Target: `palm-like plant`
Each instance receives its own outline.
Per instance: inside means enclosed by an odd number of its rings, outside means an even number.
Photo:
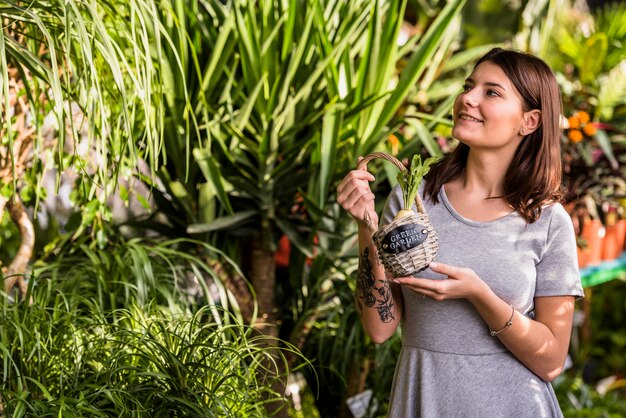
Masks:
[[[217,111],[207,123],[208,137],[193,153],[205,168],[204,173],[220,199],[220,214],[231,216],[217,221],[230,227],[229,236],[244,235],[238,240],[251,248],[251,279],[258,297],[260,312],[267,316],[270,326],[276,322],[274,255],[279,237],[284,234],[303,254],[312,255],[313,238],[332,195],[330,191],[337,180],[354,162],[357,156],[372,151],[397,124],[396,111],[437,50],[441,37],[461,7],[462,1],[450,2],[420,40],[399,79],[395,80],[396,66],[400,56],[396,42],[403,15],[404,2],[363,1],[344,3],[303,2],[293,0],[286,8],[270,1],[254,7],[248,3],[234,2],[222,7],[225,19],[221,26],[222,48],[213,52],[222,59],[231,54],[230,64],[211,74],[216,85],[229,89],[220,91]],[[217,227],[215,223],[189,226],[191,232],[213,231]],[[300,207],[306,207],[305,218],[297,211],[300,197]]]
[[[0,213],[8,208],[22,238],[22,247],[3,271],[6,276],[5,289],[10,289],[18,280],[23,293],[26,285],[22,278],[35,243],[34,229],[22,203],[37,210],[46,194],[54,194],[56,190],[45,191],[41,185],[45,172],[72,174],[75,178],[74,205],[84,209],[77,235],[87,230],[104,243],[106,239],[102,226],[111,216],[105,201],[116,191],[120,176],[128,178],[141,160],[146,160],[153,169],[157,169],[162,137],[162,92],[160,88],[161,57],[152,55],[152,44],[157,41],[149,32],[160,32],[160,19],[154,18],[158,8],[156,2],[88,2],[51,0],[31,2],[27,5],[20,2],[4,2],[0,7],[3,18],[3,29],[0,33],[0,84],[3,99],[0,132],[3,141],[0,147],[0,171],[2,175]]]
[[[0,162],[1,186],[0,215],[8,208],[13,219],[19,226],[23,241],[16,255],[3,246],[3,254],[14,260],[4,269],[6,289],[11,288],[17,277],[23,273],[32,252],[34,242],[33,229],[22,202],[36,208],[44,194],[40,184],[42,172],[72,170],[83,179],[76,191],[76,204],[81,204],[96,196],[83,214],[82,227],[89,227],[100,243],[105,242],[100,225],[108,214],[100,212],[105,197],[116,187],[117,173],[136,164],[136,156],[152,160],[157,153],[159,119],[150,117],[159,109],[158,98],[160,93],[149,88],[157,73],[154,59],[143,48],[151,42],[145,35],[146,20],[131,29],[140,13],[150,14],[155,8],[153,3],[102,2],[98,3],[38,1],[27,4],[4,2],[0,7],[3,19],[3,29],[0,33],[0,79],[2,103]],[[79,144],[87,145],[88,153],[80,153]],[[143,141],[133,135],[133,131],[145,136]],[[24,292],[27,286],[23,280],[20,286]]]
[[[259,303],[260,318],[267,323],[266,333],[283,336],[300,348],[319,313],[319,299],[310,300],[306,291],[321,284],[336,262],[330,261],[308,276],[307,258],[312,257],[316,235],[319,253],[325,252],[333,260],[344,254],[344,220],[332,203],[334,187],[359,156],[377,148],[403,122],[398,110],[425,71],[445,60],[451,41],[442,46],[442,38],[451,39],[452,23],[464,2],[454,0],[434,19],[427,20],[427,29],[402,49],[396,44],[406,2],[400,1],[317,2],[294,0],[287,3],[230,1],[193,2],[176,9],[176,17],[164,29],[173,43],[163,43],[162,54],[174,69],[180,56],[181,67],[187,69],[184,78],[167,76],[167,101],[164,146],[168,156],[165,168],[159,173],[163,188],[154,192],[160,211],[167,216],[167,223],[149,222],[149,227],[174,236],[188,235],[205,239],[240,261],[250,277]],[[288,277],[276,281],[274,255],[280,237],[287,236],[293,248]],[[193,149],[190,165],[186,164],[188,145]],[[404,68],[398,79],[397,66]]]
[[[23,296],[31,296],[33,304],[18,303],[3,291],[1,303],[3,325],[0,340],[3,361],[0,408],[12,416],[57,414],[62,415],[118,416],[132,404],[130,415],[139,417],[146,407],[164,415],[174,403],[191,414],[207,416],[259,410],[259,394],[271,390],[256,379],[267,372],[251,366],[270,356],[250,335],[251,331],[228,325],[241,320],[214,307],[218,304],[232,312],[231,298],[210,266],[194,255],[209,257],[222,253],[203,244],[178,239],[164,243],[118,238],[119,229],[110,227],[111,213],[106,201],[118,189],[118,179],[145,176],[147,182],[160,165],[165,94],[170,92],[160,84],[166,74],[175,78],[184,72],[175,51],[168,57],[174,65],[162,59],[160,42],[173,43],[163,24],[172,16],[156,2],[87,2],[50,1],[2,3],[3,29],[0,33],[0,83],[3,97],[0,154],[1,192],[0,215],[8,208],[22,242],[17,252],[3,246],[5,289],[10,290],[18,281]],[[24,277],[35,243],[34,228],[24,206],[37,210],[46,196],[41,183],[46,173],[73,173],[73,203],[80,213],[64,225],[68,234],[48,244],[32,276],[30,291]],[[144,305],[155,300],[183,316],[184,327],[167,328],[167,324],[177,319],[165,314],[158,320],[160,329],[153,334],[153,347],[164,346],[163,357],[188,359],[176,368],[158,371],[166,365],[161,357],[146,359],[147,352],[139,351],[147,330],[129,332],[121,322],[138,323]],[[187,392],[172,392],[161,398],[154,390],[130,395],[123,379],[110,386],[121,373],[135,367],[127,377],[145,383],[147,375],[154,373],[152,389],[170,378],[161,392],[186,380],[185,374],[200,373],[194,367],[212,358],[200,368],[208,379]],[[202,301],[180,301],[185,294],[177,288],[195,277],[204,291]],[[117,369],[102,361],[114,353],[129,353],[132,347],[136,353],[119,360]],[[192,316],[186,311],[193,302],[208,303],[206,310]],[[134,303],[141,307],[126,315],[118,308]],[[228,383],[234,392],[221,397],[220,383]],[[186,338],[184,345],[173,347],[164,343]],[[201,360],[194,356],[198,347],[206,348]],[[209,377],[205,369],[217,370],[221,377]],[[137,168],[145,160],[149,169],[140,173]],[[146,319],[146,329],[156,326]],[[224,376],[234,377],[231,385]],[[119,193],[132,194],[127,188]]]
[[[312,257],[314,237],[318,236],[320,249],[334,259],[343,232],[341,222],[334,223],[326,216],[342,218],[331,207],[334,185],[356,161],[356,157],[372,151],[403,121],[396,113],[441,46],[441,42],[463,2],[451,2],[414,44],[415,50],[410,54],[396,45],[405,3],[400,1],[387,3],[363,1],[347,3],[299,3],[282,11],[269,3],[259,9],[236,5],[228,36],[233,46],[216,52],[221,58],[228,51],[239,51],[239,58],[224,76],[238,95],[221,93],[223,108],[209,125],[211,137],[193,154],[206,165],[204,172],[214,190],[225,190],[220,205],[222,215],[232,214],[211,223],[189,226],[192,232],[213,232],[218,224],[227,225],[230,230],[213,234],[216,245],[236,239],[251,252],[250,277],[258,298],[260,313],[269,325],[263,331],[287,338],[299,347],[304,342],[313,322],[326,313],[320,312],[320,299],[306,290],[323,284],[327,271],[313,269],[307,274],[306,256]],[[278,238],[285,235],[300,254],[292,255],[288,276],[283,282],[276,282],[274,259]],[[400,77],[396,79],[396,67],[401,59],[406,61]]]

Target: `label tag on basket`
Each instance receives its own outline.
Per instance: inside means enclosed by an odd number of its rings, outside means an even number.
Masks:
[[[414,248],[421,244],[428,236],[428,231],[426,227],[418,224],[406,224],[395,228],[386,234],[382,240],[382,250],[391,254],[397,254]]]

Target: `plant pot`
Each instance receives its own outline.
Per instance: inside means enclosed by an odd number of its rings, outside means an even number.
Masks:
[[[600,220],[596,219],[586,219],[583,224],[581,234],[587,242],[587,248],[583,250],[584,255],[585,257],[586,265],[598,265],[602,260],[603,240],[606,232],[604,227]]]
[[[617,250],[617,254],[616,258],[620,257],[624,250],[624,246],[626,241],[626,219],[621,219],[616,222],[615,229]]]
[[[602,260],[615,260],[620,256],[623,250],[624,242],[624,235],[626,231],[626,225],[623,219],[611,225],[607,225],[605,229],[606,232],[603,240],[602,249]]]

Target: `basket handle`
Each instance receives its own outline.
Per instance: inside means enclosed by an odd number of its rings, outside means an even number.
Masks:
[[[360,160],[357,165],[357,169],[367,171],[367,165],[370,161],[378,158],[386,160],[394,164],[399,170],[403,171],[407,171],[407,168],[396,158],[386,153],[380,152],[374,152],[367,155]],[[415,199],[416,207],[419,213],[424,213],[425,209],[418,193],[417,192]],[[375,232],[377,228],[372,224],[371,219],[368,213],[369,212],[365,212],[364,220],[369,229]]]

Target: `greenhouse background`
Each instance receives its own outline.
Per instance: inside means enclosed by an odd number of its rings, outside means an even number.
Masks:
[[[79,1],[35,0],[0,2],[3,29],[0,33],[1,142],[0,147],[0,262],[5,287],[0,297],[0,416],[123,417],[217,416],[384,417],[401,340],[399,333],[383,344],[375,345],[361,328],[353,299],[357,264],[356,225],[336,202],[336,187],[360,156],[379,150],[405,161],[413,154],[442,155],[453,149],[451,107],[475,61],[495,45],[526,51],[544,58],[556,73],[564,103],[562,146],[566,201],[578,238],[579,263],[586,297],[578,301],[567,369],[553,384],[565,417],[626,417],[626,152],[626,4],[619,2],[552,0],[386,0],[191,0]],[[375,166],[377,202],[381,204],[396,180],[393,165],[381,163]]]

